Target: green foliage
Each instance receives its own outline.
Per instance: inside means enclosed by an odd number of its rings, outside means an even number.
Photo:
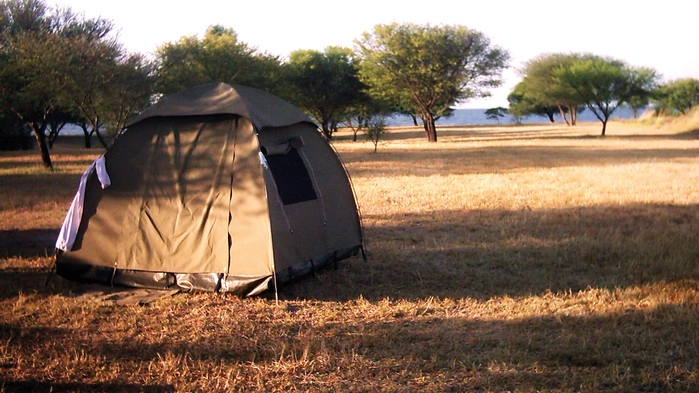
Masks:
[[[348,107],[344,108],[342,117],[344,122],[353,132],[353,141],[357,142],[357,135],[359,131],[368,127],[368,122],[373,118],[377,116],[383,116],[391,113],[390,107],[387,103],[376,100],[367,94],[363,94],[363,97],[354,104]]]
[[[514,111],[520,115],[530,114],[545,115],[553,122],[553,108],[560,113],[566,124],[575,125],[577,121],[577,114],[578,108],[582,103],[575,100],[573,92],[568,85],[559,83],[555,76],[556,69],[568,67],[581,56],[577,54],[546,54],[535,58],[527,62],[521,71],[524,76],[513,93],[517,94],[513,98],[521,103]]]
[[[387,131],[384,118],[381,116],[375,117],[368,121],[366,130],[367,138],[373,143],[374,147],[374,153],[376,153],[378,148],[378,143],[382,137]]]
[[[306,111],[319,122],[326,138],[330,139],[334,130],[334,126],[344,119],[352,109],[362,105],[370,105],[364,91],[366,86],[359,80],[357,63],[350,49],[338,47],[327,47],[324,52],[313,50],[299,50],[291,53],[288,63],[284,67],[291,91],[289,93],[290,101]]]
[[[622,61],[590,55],[580,57],[575,61],[565,67],[560,67],[554,70],[554,80],[560,85],[570,89],[570,97],[575,101],[586,105],[602,123],[602,136],[605,135],[607,122],[612,114],[619,106],[628,101],[649,95],[652,83],[657,78],[652,70],[646,69],[633,69]]]
[[[576,125],[577,113],[583,106],[589,108],[603,124],[601,135],[605,134],[607,120],[619,105],[628,104],[636,111],[647,104],[659,77],[655,71],[649,68],[633,68],[621,61],[589,54],[559,54],[544,55],[529,61],[522,70],[523,78],[507,99],[511,105],[511,112],[517,116],[523,116],[529,114],[546,115],[553,122],[553,108],[557,108],[566,123]]]
[[[628,98],[625,103],[629,105],[633,111],[634,118],[638,117],[638,111],[643,108],[649,105],[654,93],[658,90],[660,75],[654,69],[643,67],[637,68],[629,67],[628,70],[629,83],[631,84],[631,91]]]
[[[462,26],[435,26],[396,23],[388,25],[376,25],[372,33],[366,33],[355,43],[362,58],[362,79],[369,87],[372,96],[390,103],[399,111],[416,114],[422,119],[428,140],[437,141],[434,120],[447,113],[456,102],[489,95],[488,89],[500,85],[500,73],[506,66],[509,56],[507,52],[491,45],[487,37],[481,33]]]
[[[670,114],[675,113],[686,114],[691,108],[699,103],[699,80],[692,78],[687,78],[672,81],[661,86],[655,91],[655,104],[659,111]]]
[[[499,124],[501,118],[506,116],[508,114],[508,110],[506,108],[502,107],[496,107],[494,108],[490,108],[485,111],[485,114],[488,119],[493,120],[497,120],[498,124]]]
[[[530,115],[546,116],[551,123],[555,122],[554,115],[559,111],[556,105],[547,105],[542,101],[537,100],[536,95],[530,93],[536,93],[536,90],[527,90],[526,80],[523,80],[517,84],[512,92],[507,97],[509,104],[508,112],[517,119],[519,120]]]
[[[70,62],[70,58],[63,51],[70,36],[62,33],[75,31],[66,24],[74,23],[69,17],[62,17],[60,13],[50,14],[43,2],[36,0],[15,0],[0,3],[1,14],[0,27],[2,46],[0,46],[0,106],[14,115],[32,131],[36,138],[44,166],[52,169],[52,164],[46,138],[46,130],[51,116],[62,107],[67,107],[65,97],[62,93],[64,73]]]
[[[71,53],[71,61],[65,71],[65,85],[63,90],[78,117],[77,123],[84,122],[90,129],[89,133],[96,135],[103,146],[107,148],[108,142],[100,131],[106,129],[112,136],[124,127],[127,121],[148,105],[153,90],[152,67],[141,55],[125,55],[119,44],[112,40],[98,39],[104,34],[95,34],[88,30],[78,34],[79,39],[68,41],[64,53]]]
[[[68,9],[50,10],[41,0],[11,0],[0,3],[0,105],[31,130],[36,139],[44,166],[52,168],[48,142],[53,141],[66,122],[87,123],[95,130],[108,123],[116,127],[123,123],[121,114],[127,109],[130,115],[146,106],[152,88],[148,80],[151,71],[139,57],[127,57],[116,41],[110,38],[112,22],[101,18],[85,19]],[[125,88],[131,89],[131,94],[138,90],[140,98],[137,103],[116,92]]]
[[[280,63],[277,57],[258,52],[256,49],[239,40],[235,30],[218,25],[209,28],[202,39],[192,36],[183,37],[177,42],[167,43],[157,49],[157,89],[160,94],[170,94],[191,86],[215,82],[221,82],[246,85],[274,92],[280,77]]]

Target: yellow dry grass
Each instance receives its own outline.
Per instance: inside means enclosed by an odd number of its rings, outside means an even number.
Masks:
[[[698,122],[692,117],[679,121],[642,120],[610,122],[606,138],[598,138],[599,123],[568,127],[544,124],[513,127],[456,127],[439,129],[440,143],[427,144],[419,128],[391,129],[374,154],[371,142],[351,142],[348,134],[339,132],[335,145],[352,176],[365,227],[369,260],[351,259],[330,270],[282,288],[279,306],[269,296],[247,299],[208,293],[181,294],[143,306],[120,307],[108,302],[84,302],[69,295],[80,286],[56,278],[48,288],[43,287],[51,240],[62,220],[83,168],[96,153],[59,145],[56,157],[59,174],[24,168],[36,153],[0,153],[0,256],[0,391],[201,391],[504,392],[658,392],[699,390],[699,157]]]

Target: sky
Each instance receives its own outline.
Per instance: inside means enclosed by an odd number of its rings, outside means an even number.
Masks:
[[[698,37],[692,2],[684,0],[667,0],[649,3],[623,0],[591,0],[566,2],[546,0],[507,1],[437,0],[351,0],[347,1],[319,0],[203,0],[189,1],[153,0],[45,0],[48,6],[68,7],[87,18],[101,17],[112,21],[119,40],[130,52],[152,54],[163,44],[177,41],[184,36],[202,36],[210,25],[220,25],[234,29],[240,40],[260,51],[286,58],[293,50],[304,49],[322,50],[328,46],[353,47],[353,42],[378,24],[407,23],[438,25],[460,25],[479,31],[489,38],[492,45],[507,50],[511,57],[510,66],[503,74],[503,85],[491,91],[491,97],[461,103],[458,107],[475,108],[508,107],[506,97],[521,78],[518,71],[527,61],[547,53],[590,53],[622,60],[633,67],[653,67],[667,81],[689,77],[699,79],[699,53],[695,43]]]

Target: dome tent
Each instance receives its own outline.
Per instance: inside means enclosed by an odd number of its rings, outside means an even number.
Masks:
[[[111,147],[86,171],[57,241],[56,273],[68,279],[117,286],[152,288],[174,288],[229,292],[245,296],[257,294],[269,288],[273,281],[284,282],[323,266],[354,255],[363,250],[362,232],[356,203],[348,176],[338,157],[307,115],[284,100],[255,88],[218,83],[197,86],[166,97],[144,111],[126,127]]]

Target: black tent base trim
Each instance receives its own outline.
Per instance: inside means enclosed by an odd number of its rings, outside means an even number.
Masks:
[[[337,262],[359,254],[360,250],[364,250],[362,246],[356,246],[349,248],[335,251],[314,259],[299,263],[295,265],[279,271],[277,271],[277,278],[278,282],[283,283],[292,282],[296,279],[302,277],[315,273],[321,269],[337,263]]]
[[[73,281],[115,287],[145,288],[158,289],[179,289],[183,291],[197,291],[224,292],[242,296],[249,296],[258,294],[269,288],[273,276],[227,276],[222,273],[189,273],[155,272],[112,268],[103,266],[98,266],[67,260],[58,255],[55,266],[55,272],[60,276]],[[286,283],[315,272],[320,269],[356,255],[362,250],[362,245],[337,250],[277,272],[277,283]]]

